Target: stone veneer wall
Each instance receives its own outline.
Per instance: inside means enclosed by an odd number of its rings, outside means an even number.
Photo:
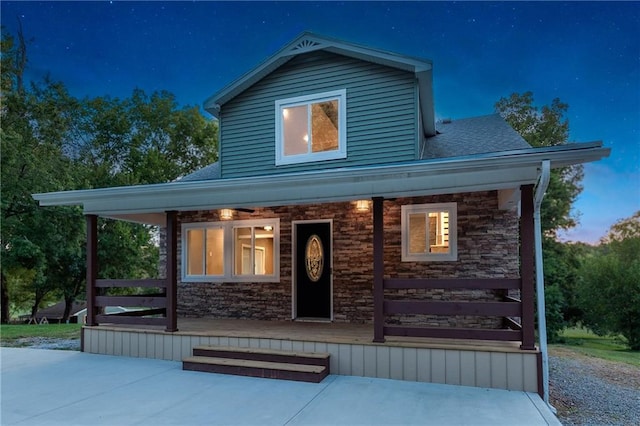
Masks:
[[[385,277],[404,278],[519,278],[519,219],[515,210],[507,211],[499,210],[497,192],[490,191],[425,197],[399,198],[392,202],[384,202],[384,241]],[[408,204],[447,203],[457,202],[458,260],[445,262],[401,262],[401,206]],[[385,298],[392,299],[435,300],[450,301],[483,301],[502,300],[503,293],[489,290],[446,290],[442,289],[424,290],[385,290]],[[441,326],[481,328],[501,328],[503,319],[495,317],[417,315],[394,315],[386,317],[386,322],[392,324],[416,324],[428,326]]]
[[[403,198],[384,202],[385,250],[385,277],[391,277],[459,278],[518,277],[518,218],[515,211],[499,211],[497,191],[423,197]],[[373,316],[372,275],[372,212],[357,212],[354,201],[336,203],[264,208],[257,208],[254,213],[235,212],[234,220],[245,220],[262,218],[280,218],[280,283],[202,283],[178,282],[178,315],[185,317],[208,317],[278,320],[291,320],[292,279],[291,275],[292,221],[333,219],[333,302],[334,320],[339,322],[371,323]],[[458,262],[401,262],[401,204],[456,202],[458,223]],[[407,290],[386,294],[390,298],[430,298],[440,300],[492,300],[502,296],[493,292],[461,290],[450,291],[438,290],[427,291]],[[393,316],[386,320],[391,323],[418,323],[432,325],[499,327],[502,323],[498,318]],[[177,219],[181,223],[218,221],[217,211],[182,212]],[[178,256],[180,260],[182,238],[178,227]],[[178,277],[182,273],[178,264]]]

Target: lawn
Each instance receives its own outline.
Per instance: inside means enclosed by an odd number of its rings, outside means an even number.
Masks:
[[[619,337],[605,336],[599,336],[583,328],[577,327],[566,329],[561,333],[561,337],[565,340],[565,344],[552,344],[549,348],[568,349],[579,354],[612,361],[621,362],[640,367],[640,352],[628,349]]]
[[[23,338],[40,337],[50,339],[80,339],[81,324],[46,324],[36,325],[32,324],[28,325],[22,324],[18,325],[4,324],[0,326],[0,343],[3,345],[10,345],[16,340]]]

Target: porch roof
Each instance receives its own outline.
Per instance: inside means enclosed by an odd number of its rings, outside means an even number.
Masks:
[[[191,181],[177,181],[169,183],[33,194],[41,206],[82,205],[85,213],[148,224],[165,225],[165,212],[288,205],[356,200],[374,197],[395,197],[510,189],[518,188],[522,185],[536,183],[541,162],[548,159],[555,168],[598,160],[609,155],[610,149],[602,147],[601,141],[542,148],[532,148],[451,158],[423,160],[398,164],[347,168],[256,177]]]

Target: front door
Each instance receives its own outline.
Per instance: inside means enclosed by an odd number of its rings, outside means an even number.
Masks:
[[[332,251],[331,242],[331,222],[310,223],[304,222],[295,224],[295,242],[294,253],[295,271],[294,275],[295,283],[295,303],[297,318],[331,319],[331,270],[332,262],[331,255]]]

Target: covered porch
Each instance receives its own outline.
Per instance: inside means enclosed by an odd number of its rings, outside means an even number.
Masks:
[[[330,374],[349,375],[536,392],[541,392],[541,356],[534,339],[534,264],[533,185],[522,185],[518,191],[521,196],[519,278],[471,278],[431,278],[415,273],[408,277],[389,276],[389,269],[385,270],[385,234],[385,197],[372,197],[370,214],[372,253],[370,282],[372,317],[364,324],[356,322],[311,322],[291,320],[255,320],[178,317],[179,220],[177,211],[165,211],[166,265],[165,278],[141,280],[97,279],[97,215],[87,215],[87,302],[88,308],[87,325],[83,329],[82,350],[91,353],[180,361],[192,355],[193,348],[201,345],[267,349],[283,351],[330,353]],[[406,324],[389,321],[393,316],[490,317],[498,320],[500,328],[437,326],[417,322]],[[409,296],[421,291],[472,291],[495,294],[490,300],[458,300],[416,299]],[[114,315],[102,314],[103,308],[114,305],[145,308]],[[108,295],[109,288],[124,288],[140,289],[137,295]]]
[[[534,262],[533,185],[523,185],[520,190],[522,194],[522,208],[520,222],[520,276],[516,278],[426,278],[414,272],[409,278],[389,276],[385,268],[385,248],[384,197],[372,197],[372,274],[371,279],[373,318],[363,321],[373,325],[361,328],[361,339],[367,339],[376,343],[384,343],[386,339],[397,337],[416,339],[426,338],[517,343],[520,350],[535,350],[534,331]],[[87,326],[95,326],[105,323],[164,329],[167,333],[180,330],[177,311],[178,263],[177,211],[167,211],[166,216],[166,265],[165,278],[140,280],[97,279],[97,215],[87,215]],[[477,326],[464,328],[447,326],[430,326],[421,323],[399,324],[388,320],[394,315],[456,317],[493,317],[499,320],[498,327]],[[416,299],[409,296],[420,290],[465,291],[490,292],[496,296],[489,300],[450,300]],[[139,308],[137,310],[111,315],[102,314],[104,308],[114,305]],[[106,295],[110,288],[139,288],[136,295]]]

